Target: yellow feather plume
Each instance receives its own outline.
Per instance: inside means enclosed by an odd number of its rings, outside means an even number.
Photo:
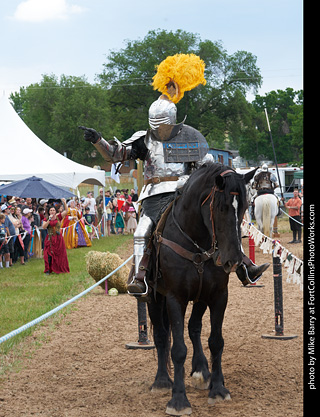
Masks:
[[[153,79],[153,83],[152,83],[154,90],[157,90],[164,94],[172,101],[176,103],[182,99],[185,91],[189,91],[201,84],[205,85],[206,83],[204,76],[205,63],[196,54],[176,54],[176,55],[168,57],[157,66],[157,72]]]

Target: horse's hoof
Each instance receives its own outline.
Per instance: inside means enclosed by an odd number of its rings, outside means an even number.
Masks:
[[[173,383],[170,378],[168,378],[163,379],[158,379],[154,382],[150,388],[151,392],[154,393],[160,393],[171,392]]]
[[[166,414],[168,414],[174,416],[190,415],[192,413],[191,406],[185,394],[181,393],[179,393],[172,397],[172,399],[167,403]]]
[[[173,387],[156,387],[152,386],[151,388],[151,392],[154,394],[161,393],[167,393],[171,392],[172,388]]]
[[[202,373],[202,372],[194,372],[192,375],[192,381],[191,379],[192,385],[193,387],[197,389],[204,390],[208,389],[210,384],[210,377],[209,377],[206,382]]]
[[[224,398],[220,395],[218,395],[213,398],[209,397],[208,400],[208,404],[210,405],[214,405],[218,402],[231,400],[231,395],[229,394],[227,394]]]
[[[187,407],[181,410],[177,410],[171,407],[167,406],[166,413],[166,414],[174,416],[190,415],[192,414],[192,410],[191,407]]]

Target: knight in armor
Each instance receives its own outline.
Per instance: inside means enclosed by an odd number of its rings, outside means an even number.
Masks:
[[[142,207],[141,215],[134,236],[134,274],[132,280],[128,285],[129,294],[137,296],[145,296],[149,293],[145,273],[143,277],[139,273],[139,265],[144,253],[146,246],[159,219],[161,214],[167,206],[175,197],[176,191],[184,185],[192,171],[207,162],[213,162],[213,157],[208,152],[209,148],[206,140],[200,132],[182,122],[177,124],[177,109],[175,104],[183,97],[184,91],[190,90],[200,84],[205,84],[204,73],[204,62],[195,55],[178,54],[165,60],[158,66],[157,73],[153,79],[154,89],[158,89],[162,94],[149,108],[149,124],[150,128],[146,131],[138,131],[130,138],[121,143],[116,139],[109,141],[104,140],[100,133],[90,128],[84,128],[84,140],[91,142],[107,161],[120,162],[131,159],[144,161],[144,185],[139,197]],[[244,285],[255,282],[270,265],[255,266],[244,254],[244,262],[237,270],[237,275]],[[179,74],[183,74],[188,70],[188,84],[183,83]],[[196,68],[192,78],[189,74]]]
[[[274,194],[274,189],[278,187],[279,187],[276,176],[268,171],[268,168],[266,164],[263,164],[261,168],[261,172],[255,175],[254,179],[253,186],[257,191],[257,196],[264,194]]]

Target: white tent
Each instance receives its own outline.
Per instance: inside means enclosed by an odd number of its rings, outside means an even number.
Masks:
[[[35,135],[22,120],[16,112],[4,94],[0,99],[0,181],[14,181],[23,179],[32,176],[40,177],[47,181],[59,186],[75,189],[82,182],[105,186],[105,171],[94,169],[77,163],[65,157],[48,146]],[[79,140],[81,140],[81,134],[79,131]]]

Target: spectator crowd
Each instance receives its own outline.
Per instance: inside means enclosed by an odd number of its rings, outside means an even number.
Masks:
[[[91,246],[92,239],[113,234],[133,234],[137,226],[137,219],[138,215],[136,207],[138,196],[133,188],[129,194],[128,189],[116,190],[113,194],[110,189],[105,191],[101,188],[97,197],[93,197],[94,193],[89,191],[86,197],[70,199],[67,203],[67,215],[62,219],[60,232],[64,239],[66,248],[70,249],[82,246]],[[40,237],[42,250],[44,249],[45,238],[48,232],[43,224],[49,217],[49,209],[54,207],[57,213],[64,211],[64,205],[61,200],[53,200],[15,197],[2,195],[0,205],[0,268],[9,268],[18,263],[25,265],[29,260],[33,250],[33,240],[36,234]]]

